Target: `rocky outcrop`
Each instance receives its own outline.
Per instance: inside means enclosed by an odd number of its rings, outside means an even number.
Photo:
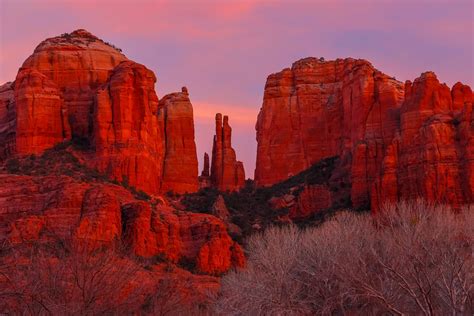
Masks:
[[[225,203],[225,201],[222,195],[220,193],[216,199],[213,204],[211,210],[211,214],[224,221],[224,222],[228,222],[230,218],[230,214]]]
[[[263,105],[256,125],[258,146],[255,178],[258,185],[271,185],[297,173],[325,157],[337,156],[341,158],[336,171],[341,180],[340,189],[350,187],[349,195],[354,208],[372,207],[376,211],[384,202],[421,197],[430,201],[445,202],[455,205],[473,202],[471,173],[473,162],[470,152],[471,136],[472,90],[458,82],[451,91],[445,84],[440,84],[433,72],[425,73],[413,83],[408,82],[404,85],[374,68],[367,61],[350,59],[330,61],[326,62],[320,59],[308,58],[294,63],[292,68],[269,76],[266,85]]]
[[[63,95],[65,106],[68,110],[68,116],[73,136],[78,137],[88,137],[92,128],[90,114],[93,107],[96,89],[107,81],[113,69],[121,62],[127,59],[119,50],[88,32],[84,30],[76,30],[76,31],[45,40],[37,46],[33,54],[23,63],[22,68],[32,68],[38,71],[54,82]]]
[[[42,41],[23,65],[14,83],[5,84],[0,89],[0,160],[13,155],[38,154],[65,140],[69,140],[90,146],[82,159],[85,163],[114,179],[151,194],[173,191],[178,193],[193,192],[198,189],[196,147],[194,141],[194,127],[192,106],[186,88],[180,93],[175,93],[165,96],[160,105],[154,89],[156,78],[152,71],[141,65],[127,59],[119,49],[84,30],[78,30]]]
[[[213,144],[211,172],[211,181],[213,186],[222,191],[234,191],[239,189],[244,185],[245,179],[245,174],[243,164],[242,162],[236,160],[236,154],[231,145],[231,134],[232,130],[228,122],[228,115],[222,118],[222,114],[218,113],[215,118],[216,120],[216,133],[214,137]]]
[[[433,73],[425,73],[412,84],[408,81],[405,85],[377,70],[368,61],[349,59],[329,61],[313,58],[307,58],[294,63],[291,68],[269,76],[266,84],[263,105],[256,125],[258,146],[255,179],[258,185],[265,186],[279,182],[305,169],[324,158],[335,156],[341,157],[331,182],[337,184],[339,192],[347,191],[353,208],[365,208],[370,206],[374,209],[386,201],[422,197],[430,201],[448,202],[455,205],[472,201],[471,176],[472,160],[469,154],[471,135],[472,92],[469,87],[458,84],[451,90],[439,82]]]
[[[245,260],[241,248],[227,234],[225,224],[214,216],[174,210],[164,205],[153,206],[147,202],[136,200],[130,192],[119,186],[110,184],[78,182],[67,176],[48,176],[40,177],[0,174],[0,235],[14,244],[37,242],[44,243],[67,241],[87,242],[87,244],[110,246],[118,240],[124,240],[129,249],[137,256],[148,258],[160,256],[173,263],[185,260],[196,265],[197,271],[209,274],[218,274],[228,271],[231,267],[243,265]]]
[[[203,164],[203,168],[201,174],[202,177],[209,177],[210,175],[210,170],[209,155],[206,153],[204,153]]]
[[[198,178],[199,185],[199,189],[201,189],[210,188],[212,185],[210,176],[210,172],[209,155],[206,153],[204,153],[203,164],[203,168],[201,174]]]
[[[67,116],[67,111],[62,98],[62,94],[56,84],[35,69],[23,68],[19,72],[16,78],[14,92],[15,98],[16,120],[16,129],[15,152],[18,154],[35,154],[40,153],[60,142],[70,139],[71,133]]]
[[[433,72],[425,72],[413,82],[407,81],[405,85],[406,97],[401,109],[399,133],[386,152],[379,178],[373,183],[371,195],[373,209],[377,211],[384,202],[422,197],[426,200],[450,204],[456,207],[462,204],[473,202],[473,187],[472,170],[474,162],[470,153],[472,149],[472,110],[473,96],[470,88],[459,83],[454,86],[452,90],[444,84],[440,83]]]
[[[294,63],[291,68],[269,76],[265,88],[263,105],[258,117],[256,128],[258,145],[255,178],[258,185],[270,185],[286,179],[309,167],[321,159],[339,155],[352,149],[364,136],[364,132],[370,130],[378,139],[377,126],[394,123],[384,121],[385,117],[375,114],[390,112],[396,119],[396,109],[403,100],[403,87],[401,83],[379,72],[367,61],[348,58],[328,62],[314,58],[306,58]]]
[[[16,110],[14,94],[14,82],[9,82],[0,86],[0,160],[4,159],[9,156],[13,154],[15,150],[16,124]]]
[[[292,220],[297,220],[306,219],[319,212],[330,209],[333,204],[332,196],[333,194],[326,185],[311,185],[304,185],[291,188],[285,195],[270,198],[268,202],[274,211],[287,210],[288,217]]]
[[[95,151],[90,161],[98,170],[117,180],[125,182],[141,190],[152,193],[160,192],[160,181],[165,151],[164,144],[164,132],[158,117],[158,99],[154,90],[156,78],[154,74],[144,66],[131,61],[124,61],[116,67],[107,83],[97,90],[93,113],[94,131],[92,142]]]
[[[197,191],[198,187],[198,166],[195,141],[194,138],[194,128],[193,109],[189,97],[187,88],[183,87],[181,92],[169,94],[165,96],[160,100],[159,117],[164,123],[165,139],[165,152],[161,190],[164,192],[172,191],[176,193],[189,193]]]
[[[204,214],[195,214],[187,212],[175,212],[170,207],[158,207],[159,213],[153,212],[149,204],[141,202],[124,205],[123,210],[125,232],[125,239],[137,255],[144,257],[152,257],[160,253],[173,263],[182,260],[195,261],[199,271],[210,274],[219,274],[225,272],[234,266],[241,266],[241,261],[243,254],[240,246],[233,241],[227,233],[224,223],[212,216]]]

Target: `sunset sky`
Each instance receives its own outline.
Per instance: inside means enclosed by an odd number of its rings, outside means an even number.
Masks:
[[[332,59],[348,57],[363,58],[371,61],[376,68],[401,80],[413,79],[426,70],[436,71],[439,79],[451,86],[458,81],[474,86],[473,53],[474,48],[473,1],[442,0],[410,1],[401,0],[345,1],[247,1],[243,0],[233,1],[147,1],[143,0],[127,1],[94,1],[0,0],[0,84],[14,80],[17,70],[43,39],[82,28],[121,48],[129,58],[145,65],[156,73],[158,80],[156,88],[159,97],[187,86],[194,108],[198,156],[201,165],[203,152],[210,151],[214,129],[214,116],[217,111],[229,115],[233,133],[233,143],[239,160],[244,161],[247,177],[253,177],[256,150],[255,123],[262,99],[266,76],[289,66],[296,60],[310,56]]]

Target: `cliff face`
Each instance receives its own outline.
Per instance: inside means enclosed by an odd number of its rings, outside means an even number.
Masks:
[[[181,92],[169,94],[163,97],[160,101],[159,118],[164,122],[165,138],[165,155],[161,188],[163,192],[173,191],[177,193],[194,192],[198,190],[198,165],[194,135],[194,127],[193,110],[187,88],[183,87]]]
[[[403,84],[377,70],[367,61],[350,59],[329,61],[313,58],[307,58],[294,63],[291,68],[269,76],[265,87],[264,100],[256,125],[258,146],[255,179],[258,185],[263,186],[274,184],[302,171],[324,158],[340,156],[337,175],[341,182],[341,191],[346,190],[354,208],[366,207],[370,205],[375,209],[386,200],[397,200],[406,198],[423,197],[431,201],[447,201],[454,204],[472,201],[470,172],[473,162],[465,155],[469,152],[472,93],[469,87],[458,84],[451,90],[446,86],[440,84],[433,73],[425,73],[413,83]]]
[[[73,136],[88,137],[91,129],[89,115],[93,107],[95,92],[98,87],[107,82],[111,72],[120,62],[128,59],[116,49],[85,30],[77,30],[69,34],[47,39],[38,45],[32,55],[23,63],[22,68],[33,68],[43,74],[56,84],[58,89],[62,92],[72,130]]]
[[[473,186],[472,171],[474,164],[472,157],[472,141],[473,133],[471,116],[473,97],[471,89],[467,86],[458,83],[451,89],[439,82],[435,74],[428,72],[423,74],[412,83],[408,81],[405,85],[406,97],[401,109],[400,126],[397,136],[387,149],[379,176],[373,184],[371,190],[372,205],[376,211],[384,201],[395,201],[401,198],[408,199],[423,197],[428,200],[450,204],[456,206],[473,201]]]
[[[23,64],[14,82],[0,86],[0,241],[22,251],[33,245],[53,248],[59,245],[92,245],[98,249],[113,249],[117,246],[124,247],[125,253],[114,252],[115,259],[133,262],[141,268],[134,277],[135,283],[158,283],[160,278],[177,274],[176,279],[193,280],[193,289],[207,286],[210,279],[215,292],[218,287],[218,280],[210,275],[219,275],[234,267],[244,266],[245,260],[243,251],[227,232],[227,224],[215,216],[190,212],[180,205],[171,204],[160,195],[168,190],[180,193],[198,191],[198,176],[192,105],[187,90],[167,95],[159,100],[154,88],[156,80],[155,74],[144,66],[128,59],[117,49],[83,30],[44,40]],[[48,254],[47,260],[62,261],[53,254]],[[177,290],[181,291],[181,285],[176,282]],[[196,274],[208,274],[207,278]]]
[[[119,181],[123,181],[140,190],[155,194],[166,191],[193,192],[197,190],[197,165],[192,106],[186,92],[164,96],[161,106],[154,89],[156,76],[144,66],[129,60],[116,48],[84,30],[78,30],[71,33],[48,39],[39,44],[32,55],[23,63],[15,82],[3,85],[0,89],[0,159],[15,155],[38,154],[60,142],[71,139],[91,145],[83,162]]]
[[[215,217],[210,215],[176,211],[162,202],[154,201],[153,212],[151,203],[137,200],[130,192],[119,186],[105,183],[93,183],[79,182],[67,176],[49,176],[35,177],[19,175],[15,176],[0,174],[0,235],[14,245],[25,244],[36,242],[43,243],[62,241],[82,242],[96,246],[112,246],[116,240],[123,240],[132,253],[143,258],[150,258],[160,255],[174,264],[183,259],[193,262],[200,273],[217,274],[225,272],[232,267],[243,265],[244,257],[240,246],[229,237],[224,223]]]
[[[213,144],[211,170],[211,182],[213,186],[222,191],[234,191],[240,189],[245,184],[245,174],[243,164],[242,162],[236,160],[236,154],[231,145],[231,134],[232,130],[228,122],[228,117],[224,116],[222,119],[222,114],[218,113],[216,116],[216,133],[214,137]]]
[[[160,181],[164,156],[164,141],[163,130],[157,115],[158,107],[158,99],[154,90],[155,75],[144,66],[131,61],[126,61],[118,65],[114,70],[107,83],[97,90],[94,104],[93,121],[94,134],[92,139],[95,150],[93,163],[99,170],[116,179],[123,181],[125,177],[129,184],[147,192],[157,193],[160,189]]]
[[[14,94],[14,83],[10,82],[4,84],[0,86],[0,159],[4,159],[12,154],[15,150],[15,143],[16,132],[15,128],[16,120],[16,110]]]
[[[20,154],[39,153],[61,142],[70,138],[71,132],[67,118],[67,110],[57,85],[41,73],[34,69],[27,68],[20,71],[16,77],[14,91],[15,97],[16,119],[16,153]]]

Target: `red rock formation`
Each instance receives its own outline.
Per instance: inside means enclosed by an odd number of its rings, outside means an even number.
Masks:
[[[142,202],[129,204],[124,206],[125,240],[129,243],[136,254],[143,257],[151,257],[161,253],[169,260],[176,262],[183,258],[191,261],[196,258],[197,269],[202,272],[210,274],[220,274],[235,266],[241,266],[240,256],[242,252],[239,245],[234,242],[228,235],[224,224],[215,217],[204,214],[195,214],[187,212],[174,212],[172,208],[159,207],[159,213],[152,212],[150,205]]]
[[[201,176],[204,177],[209,177],[210,175],[209,155],[206,153],[204,153],[203,168],[202,173],[201,171]]]
[[[268,77],[265,89],[263,105],[258,117],[256,128],[258,145],[255,178],[258,185],[270,185],[283,180],[304,170],[321,159],[339,155],[351,149],[359,140],[363,139],[365,130],[376,135],[377,127],[384,124],[393,125],[393,119],[382,124],[386,116],[395,117],[395,110],[401,101],[403,90],[401,84],[376,70],[366,60],[342,59],[327,62],[314,58],[307,58],[294,63],[291,69],[285,69],[279,73],[273,74]],[[384,112],[384,118],[379,114]]]
[[[203,168],[201,174],[198,178],[199,185],[199,189],[202,189],[212,187],[212,185],[210,175],[209,156],[207,153],[204,153]]]
[[[230,216],[230,214],[225,203],[225,201],[222,195],[220,193],[214,202],[211,209],[211,214],[224,221],[225,222],[229,222]]]
[[[282,209],[288,209],[288,215],[290,219],[304,219],[322,210],[326,210],[332,206],[332,194],[326,185],[310,185],[300,188],[296,187],[287,194],[279,197],[274,197],[269,200],[269,202],[273,209],[277,210]]]
[[[3,84],[0,88],[0,160],[4,159],[14,153],[15,142],[16,132],[15,128],[16,122],[16,111],[14,95],[14,83],[11,82]]]
[[[64,104],[61,93],[55,83],[48,79],[46,76],[34,69],[22,68],[16,77],[15,86],[16,130],[16,154],[22,154],[39,153],[65,140],[70,139],[71,133],[67,117],[67,111]]]
[[[71,33],[47,39],[38,45],[33,53],[23,64],[22,68],[33,68],[46,76],[57,85],[58,89],[63,93],[64,102],[67,109],[73,136],[88,137],[91,129],[89,113],[93,107],[94,98],[96,89],[107,81],[113,69],[121,62],[128,59],[120,51],[84,30],[77,30]]]
[[[131,185],[141,190],[152,193],[160,192],[160,181],[164,156],[163,130],[157,115],[158,109],[158,99],[154,90],[154,85],[156,78],[154,74],[144,66],[131,61],[124,61],[113,72],[107,84],[97,90],[93,114],[94,132],[92,141],[95,151],[90,163],[109,176],[120,181],[126,181]]]
[[[0,91],[0,160],[16,153],[22,155],[41,152],[64,140],[72,138],[93,145],[84,157],[85,163],[115,179],[152,194],[170,191],[181,193],[198,190],[196,149],[194,141],[194,128],[192,107],[186,90],[163,97],[160,107],[154,88],[156,76],[143,66],[127,59],[118,49],[84,30],[78,30],[71,33],[48,39],[42,42],[25,62],[20,70],[15,84],[5,84]]]
[[[342,188],[351,186],[350,199],[354,208],[368,207],[371,203],[374,210],[383,202],[422,197],[430,201],[447,202],[455,205],[472,202],[472,161],[470,151],[472,142],[471,132],[472,92],[469,87],[457,83],[452,90],[439,82],[433,73],[425,73],[412,84],[407,82],[404,88],[401,83],[375,69],[366,61],[349,59],[324,62],[313,57],[295,62],[292,68],[269,76],[266,84],[263,105],[257,121],[257,132],[258,148],[255,178],[258,185],[271,185],[305,169],[323,158],[334,156],[340,156],[336,177],[343,179]]]
[[[165,153],[161,188],[162,192],[172,191],[176,193],[195,192],[198,188],[198,166],[194,136],[194,129],[193,110],[186,87],[183,87],[181,93],[174,93],[164,96],[160,101],[159,117],[164,122],[165,138]]]
[[[429,201],[447,203],[456,206],[473,201],[472,188],[473,181],[472,176],[473,160],[469,158],[473,148],[470,142],[472,138],[471,118],[473,97],[470,88],[458,83],[450,90],[445,84],[441,84],[434,73],[428,72],[423,74],[412,83],[408,81],[405,86],[406,97],[401,109],[400,129],[399,134],[387,152],[382,168],[380,178],[374,182],[371,193],[372,207],[376,211],[385,201],[395,201],[399,199],[411,199],[421,197]]]
[[[239,189],[244,185],[245,179],[245,174],[242,162],[236,160],[236,154],[231,145],[231,134],[232,130],[228,123],[228,117],[225,115],[222,121],[222,114],[218,113],[216,116],[216,134],[214,137],[211,170],[211,179],[212,185],[222,191],[234,191]]]
[[[43,243],[69,240],[86,242],[96,245],[110,245],[117,240],[124,240],[135,255],[143,257],[152,257],[161,255],[173,262],[177,262],[184,259],[195,263],[198,271],[210,274],[219,274],[225,272],[234,266],[241,266],[244,262],[242,250],[227,234],[225,224],[214,216],[180,211],[161,205],[152,208],[150,204],[136,199],[124,188],[112,184],[78,182],[67,176],[51,176],[37,177],[0,174],[0,235],[16,244],[27,242],[38,241]]]

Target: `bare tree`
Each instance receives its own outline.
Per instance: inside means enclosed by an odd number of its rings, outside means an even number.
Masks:
[[[34,244],[28,249],[19,249],[14,255],[10,255],[9,260],[15,260],[16,264],[9,269],[6,274],[11,281],[2,285],[11,291],[10,299],[5,300],[5,311],[16,313],[37,315],[48,314],[87,315],[120,313],[130,311],[140,305],[141,295],[143,295],[141,286],[136,280],[139,267],[136,263],[129,259],[121,257],[113,248],[98,248],[92,251],[89,246],[81,245],[75,245],[68,249],[57,246],[54,250],[48,245]],[[53,256],[52,251],[56,252]]]
[[[300,231],[294,227],[284,228],[273,228],[251,238],[248,249],[249,257],[247,268],[227,275],[222,282],[222,289],[216,305],[218,312],[237,315],[248,314],[343,314],[356,312],[375,313],[441,315],[463,315],[472,313],[474,285],[473,258],[474,213],[470,206],[456,212],[449,207],[429,204],[419,201],[386,206],[379,216],[342,212],[319,227]]]

